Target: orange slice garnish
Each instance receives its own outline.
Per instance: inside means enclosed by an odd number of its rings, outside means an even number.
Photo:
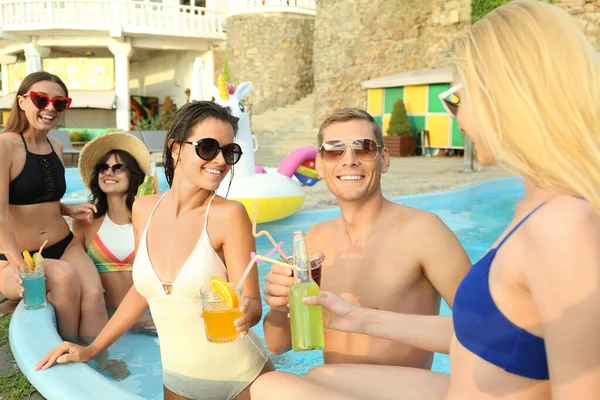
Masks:
[[[213,276],[210,281],[210,285],[212,290],[225,302],[229,308],[237,308],[239,305],[239,300],[237,295],[234,290],[226,280],[218,276]]]
[[[25,261],[33,271],[35,268],[35,263],[29,252],[27,250],[22,253]]]

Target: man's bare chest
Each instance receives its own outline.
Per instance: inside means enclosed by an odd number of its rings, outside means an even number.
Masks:
[[[347,300],[365,307],[391,310],[395,309],[400,299],[404,297],[406,293],[412,290],[424,278],[416,259],[407,255],[397,255],[391,258],[386,252],[349,251],[329,254],[329,260],[326,256],[322,269],[321,288],[341,296]]]

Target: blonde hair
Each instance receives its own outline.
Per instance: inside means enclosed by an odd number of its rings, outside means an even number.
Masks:
[[[542,187],[582,196],[600,210],[600,90],[599,73],[600,59],[595,48],[583,33],[575,19],[559,7],[537,1],[514,1],[496,9],[473,26],[471,31],[458,38],[451,47],[450,60],[455,69],[456,83],[464,84],[460,94],[460,105],[473,121],[478,137],[485,146],[505,168]]]

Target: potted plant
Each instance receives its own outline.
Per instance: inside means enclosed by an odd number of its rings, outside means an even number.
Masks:
[[[416,138],[413,134],[411,125],[407,115],[405,106],[401,98],[394,103],[389,126],[387,132],[388,136],[384,136],[384,144],[391,156],[396,156],[405,157],[414,155]]]
[[[69,138],[72,144],[75,148],[82,148],[87,142],[91,140],[91,136],[88,132],[87,130],[71,130],[73,131],[69,131]]]

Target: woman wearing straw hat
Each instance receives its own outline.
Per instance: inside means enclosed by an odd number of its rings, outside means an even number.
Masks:
[[[105,134],[92,140],[82,149],[79,160],[79,170],[84,184],[91,192],[90,201],[98,209],[91,224],[83,221],[74,221],[73,226],[75,237],[80,240],[99,272],[105,292],[105,301],[108,308],[113,310],[117,308],[133,283],[131,271],[135,254],[134,234],[131,220],[133,204],[138,186],[143,182],[146,170],[150,163],[150,155],[146,147],[139,139],[128,133],[115,132]],[[158,183],[155,178],[155,192],[158,192]]]

